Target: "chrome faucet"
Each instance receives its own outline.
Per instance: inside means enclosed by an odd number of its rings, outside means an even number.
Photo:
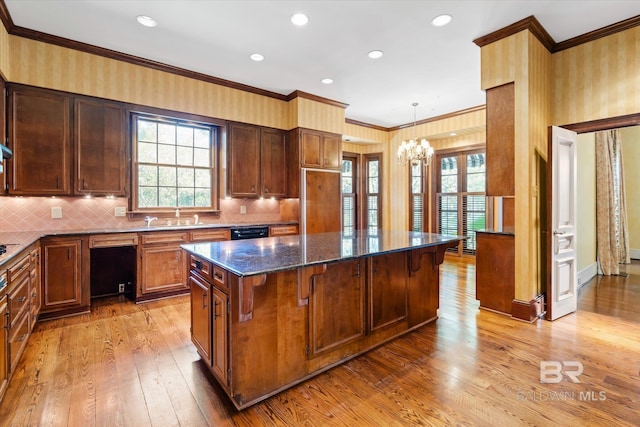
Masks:
[[[153,217],[147,216],[143,219],[146,221],[146,226],[149,227],[151,226],[151,222],[158,219],[157,217]]]

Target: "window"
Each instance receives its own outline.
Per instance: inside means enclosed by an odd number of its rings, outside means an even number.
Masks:
[[[436,232],[443,234],[455,234],[468,237],[459,248],[453,250],[464,254],[475,255],[476,243],[476,230],[485,228],[486,220],[486,199],[485,194],[486,172],[486,162],[484,150],[475,150],[437,155],[434,164],[438,166],[436,184]]]
[[[417,232],[425,232],[425,207],[427,198],[426,189],[425,169],[423,162],[419,161],[416,165],[412,164],[409,170],[410,174],[410,230]]]
[[[357,214],[356,210],[357,186],[357,155],[344,154],[342,162],[342,173],[341,177],[342,183],[343,209],[343,231],[345,235],[352,235],[357,228]]]
[[[345,235],[352,235],[356,229],[368,229],[370,233],[375,232],[382,226],[382,203],[381,172],[382,158],[380,153],[362,155],[353,153],[343,153],[342,168],[343,223],[343,231]],[[360,176],[360,171],[363,171],[363,177]]]
[[[133,184],[134,188],[132,202],[134,211],[159,211],[173,209],[190,209],[196,211],[209,211],[217,209],[215,154],[217,128],[209,125],[178,120],[133,114]]]
[[[382,226],[381,221],[381,213],[382,205],[380,184],[381,182],[381,173],[380,169],[381,163],[381,154],[371,154],[364,157],[366,176],[366,187],[365,191],[366,203],[366,222],[365,226],[370,232],[374,232]]]

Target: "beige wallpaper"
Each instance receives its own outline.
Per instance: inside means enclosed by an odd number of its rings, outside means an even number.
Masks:
[[[640,112],[640,26],[631,29],[559,52],[553,55],[553,122],[558,125],[577,123],[599,119],[615,117]]]
[[[10,71],[9,40],[9,36],[3,24],[0,24],[0,73],[4,76],[5,80],[10,80]]]
[[[634,253],[634,257],[640,256],[640,186],[637,184],[640,183],[640,142],[640,126],[635,126],[621,129],[621,136],[623,147],[623,160],[627,201],[627,212],[630,242],[630,247]]]
[[[577,186],[578,210],[576,219],[577,223],[577,268],[578,272],[590,266],[596,262],[596,192],[595,169],[595,133],[587,133],[585,134],[579,134],[577,140]]]
[[[366,143],[389,143],[389,132],[387,131],[375,129],[368,127],[345,123],[344,126],[344,134],[346,138],[351,138],[355,140],[362,141]]]

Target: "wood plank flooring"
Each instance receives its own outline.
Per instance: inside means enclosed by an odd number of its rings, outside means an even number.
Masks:
[[[558,321],[527,324],[479,308],[475,296],[475,264],[467,259],[448,258],[442,268],[440,319],[404,337],[398,339],[241,412],[236,412],[198,359],[189,335],[189,297],[180,297],[137,305],[117,298],[94,301],[91,314],[38,323],[0,409],[0,426],[323,426],[405,426],[409,425],[538,426],[611,426],[638,425],[640,408],[640,325],[632,316],[614,317],[583,309]],[[585,368],[577,384],[564,379],[560,384],[541,384],[539,366],[541,361],[580,361]]]

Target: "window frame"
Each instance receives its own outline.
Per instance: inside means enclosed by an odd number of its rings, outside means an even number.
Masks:
[[[383,208],[382,204],[383,184],[383,153],[371,153],[369,154],[364,154],[362,158],[363,180],[362,178],[363,193],[362,191],[364,202],[363,200],[362,219],[362,229],[370,229],[368,201],[371,194],[375,194],[377,201],[377,220],[378,226],[375,228],[382,228],[382,212]],[[369,173],[369,168],[368,166],[371,161],[378,161],[378,193],[369,193],[368,189]]]
[[[344,202],[345,198],[352,198],[354,205],[354,220],[353,229],[355,233],[361,223],[360,212],[360,206],[361,202],[360,200],[361,192],[359,187],[361,182],[360,175],[361,177],[360,164],[360,154],[349,152],[342,152],[342,161],[348,160],[352,162],[352,193],[346,193],[342,192],[342,173],[341,177],[342,213],[341,211],[342,219],[342,231],[344,232],[346,223],[344,220],[345,215],[344,208],[346,205]]]
[[[221,180],[220,155],[226,133],[226,122],[203,116],[153,108],[130,108],[127,112],[130,124],[129,143],[131,156],[129,160],[130,170],[130,190],[129,207],[130,217],[135,218],[143,215],[174,216],[177,209],[188,214],[207,214],[220,215],[220,203],[219,199]],[[139,207],[138,191],[137,124],[138,118],[152,121],[203,127],[209,127],[211,131],[210,163],[211,177],[211,205],[207,207]]]
[[[441,193],[441,167],[434,167],[432,169],[432,177],[430,205],[430,213],[431,219],[430,224],[433,231],[437,233],[439,228],[438,203],[438,194]],[[442,158],[457,156],[459,161],[461,155],[466,157],[473,154],[486,153],[486,144],[475,144],[469,146],[438,150],[434,155],[432,159],[432,165],[439,165]],[[456,195],[461,198],[460,194],[467,194],[466,190],[467,186],[466,178],[467,178],[466,170],[467,164],[466,162],[458,162],[459,169]],[[486,199],[486,184],[485,187],[485,221],[488,222],[492,212],[490,203]],[[459,245],[455,248],[449,250],[456,253],[460,256],[474,256],[463,253],[463,245]],[[463,208],[462,203],[458,203],[458,223],[459,225],[464,217],[462,212]],[[457,233],[461,234],[460,228]]]

